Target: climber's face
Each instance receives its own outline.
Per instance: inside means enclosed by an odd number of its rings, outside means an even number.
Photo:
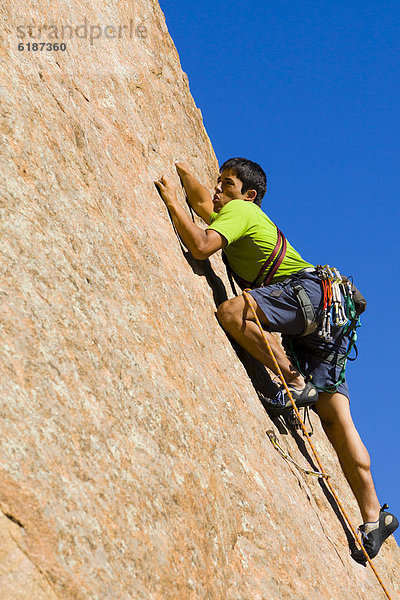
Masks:
[[[215,191],[213,199],[214,211],[218,213],[227,203],[234,199],[241,199],[250,201],[254,201],[256,194],[255,190],[249,190],[243,194],[242,191],[243,183],[231,170],[227,169],[222,172],[218,178],[217,183],[214,189]]]

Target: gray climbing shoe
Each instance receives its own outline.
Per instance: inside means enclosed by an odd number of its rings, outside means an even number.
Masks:
[[[379,519],[375,522],[368,522],[360,526],[359,529],[362,538],[361,541],[370,559],[376,557],[383,543],[399,526],[399,521],[394,515],[384,511],[389,507],[385,503],[380,510],[380,514]],[[366,557],[361,549],[357,549],[350,554],[354,560],[361,563],[366,562]]]
[[[287,394],[286,390],[282,387],[273,398],[262,398],[263,405],[272,416],[276,416],[288,413],[293,408],[290,399]],[[318,393],[316,388],[311,383],[307,383],[302,391],[294,388],[289,385],[288,388],[298,409],[303,408],[315,404],[318,398]]]

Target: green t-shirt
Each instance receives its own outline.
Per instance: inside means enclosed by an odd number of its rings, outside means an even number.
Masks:
[[[216,231],[226,238],[227,244],[224,249],[229,263],[233,271],[243,279],[247,281],[253,282],[262,267],[273,251],[277,242],[277,228],[260,207],[249,201],[235,199],[230,201],[217,213],[213,212],[210,217],[210,224],[208,228]],[[305,268],[315,266],[303,260],[297,251],[287,241],[287,248],[285,257],[273,279],[283,276],[288,276]],[[260,278],[259,284],[265,276],[265,272]]]

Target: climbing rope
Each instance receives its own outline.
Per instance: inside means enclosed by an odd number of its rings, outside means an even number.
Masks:
[[[318,454],[313,444],[303,421],[282,373],[264,330],[253,307],[248,294],[252,290],[246,289],[243,294],[253,314],[255,321],[259,328],[278,375],[289,398],[294,412],[301,426],[301,428],[309,444],[316,461],[319,467],[321,475],[325,480],[327,485],[351,531],[355,539],[360,546],[365,557],[387,597],[388,600],[392,600],[383,582],[374,566],[361,541],[337,494],[328,478],[328,476],[321,462]]]

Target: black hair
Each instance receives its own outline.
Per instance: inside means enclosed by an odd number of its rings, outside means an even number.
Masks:
[[[251,189],[256,190],[257,194],[254,203],[260,207],[267,188],[267,178],[265,173],[261,166],[254,162],[242,157],[235,158],[231,158],[224,162],[220,168],[220,174],[225,170],[231,170],[242,183],[242,188],[241,193],[244,193]]]

